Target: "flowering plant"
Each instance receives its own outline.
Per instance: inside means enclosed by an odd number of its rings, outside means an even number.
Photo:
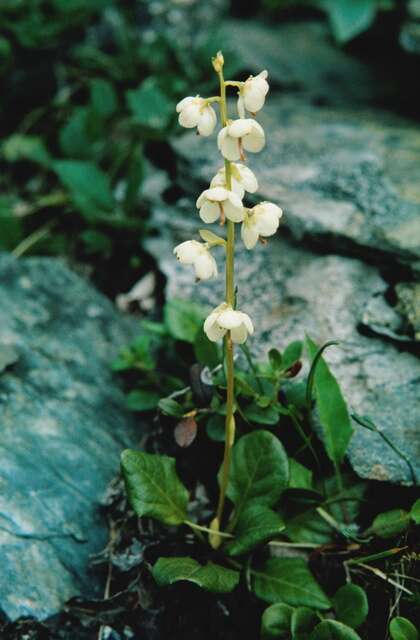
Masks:
[[[175,440],[180,447],[187,448],[196,440],[199,422],[207,420],[205,456],[212,458],[214,441],[223,441],[223,456],[216,495],[211,481],[207,484],[200,478],[191,483],[191,467],[202,464],[189,458],[190,468],[180,470],[179,461],[166,455],[130,450],[122,453],[122,469],[128,497],[136,516],[153,519],[176,531],[176,554],[155,557],[151,572],[156,583],[163,587],[186,581],[218,596],[243,588],[269,605],[262,614],[261,631],[263,637],[321,640],[332,637],[344,640],[361,640],[354,628],[364,624],[368,613],[367,593],[357,584],[345,584],[331,598],[314,576],[301,550],[331,545],[334,554],[351,553],[381,534],[382,524],[394,533],[399,531],[393,512],[380,514],[364,532],[355,521],[367,486],[341,467],[353,432],[349,414],[338,384],[321,355],[330,342],[318,348],[308,335],[304,342],[294,341],[282,352],[271,348],[267,362],[255,363],[245,341],[255,332],[251,317],[238,308],[234,277],[236,224],[241,224],[241,238],[248,251],[277,232],[283,211],[274,203],[262,202],[248,209],[243,203],[246,192],[255,194],[259,185],[253,172],[245,165],[245,152],[257,153],[265,144],[264,130],[253,117],[263,107],[268,90],[266,70],[244,82],[223,79],[223,56],[219,52],[212,62],[219,79],[220,95],[208,98],[186,97],[177,106],[180,124],[209,137],[218,123],[213,105],[218,103],[222,126],[216,141],[225,162],[196,201],[200,219],[208,225],[217,222],[228,230],[224,238],[206,228],[199,230],[201,240],[186,240],[173,249],[179,262],[193,267],[197,281],[218,277],[218,269],[213,252],[221,248],[225,253],[225,299],[204,318],[196,304],[174,300],[166,303],[163,324],[148,323],[154,338],[145,333],[117,364],[118,370],[132,368],[142,372],[144,387],[149,376],[153,387],[167,396],[162,398],[143,389],[131,392],[131,408],[143,412],[158,407],[162,421],[176,419]],[[179,371],[181,364],[176,352],[178,341],[192,345],[196,361],[190,368],[190,386],[174,380],[166,371],[157,379],[155,370],[162,353],[175,352]],[[233,87],[238,91],[237,120],[228,119],[226,88]],[[306,381],[291,382],[301,372],[303,345],[310,359]],[[235,344],[240,346],[250,371],[246,372],[234,361]],[[199,483],[205,488],[204,508],[197,508]],[[353,416],[362,426],[379,432],[367,418]],[[294,433],[294,437],[277,427],[284,420]],[[358,559],[351,559],[346,567],[348,577],[356,566]],[[315,432],[311,419],[315,395],[317,414]],[[411,507],[411,520],[417,522],[419,505]],[[295,555],[276,556],[278,549]],[[217,342],[224,346],[222,363]],[[408,527],[410,516],[407,511],[404,527]],[[211,470],[219,462],[209,461]]]

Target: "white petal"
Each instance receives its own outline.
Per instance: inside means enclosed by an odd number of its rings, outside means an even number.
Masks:
[[[256,113],[258,111],[264,106],[265,100],[265,94],[260,90],[256,87],[253,87],[252,89],[246,92],[244,90],[244,104],[246,109],[252,113]]]
[[[250,193],[255,193],[258,189],[258,182],[256,177],[252,171],[246,166],[242,164],[236,164],[235,166],[239,172],[243,188]]]
[[[276,233],[279,226],[279,222],[282,215],[282,210],[275,204],[267,202],[262,202],[254,208],[254,215],[256,219],[259,232],[262,236],[270,236]]]
[[[242,321],[241,312],[236,311],[231,308],[229,308],[222,312],[219,316],[217,321],[219,326],[224,328],[230,330],[241,325]]]
[[[205,332],[209,340],[213,342],[216,342],[223,338],[226,333],[226,330],[221,328],[216,323],[209,327],[207,331],[205,329]]]
[[[256,121],[252,121],[253,125],[251,133],[243,137],[242,142],[244,149],[251,152],[256,153],[262,150],[265,144],[265,136],[264,132],[262,128]]]
[[[178,120],[180,125],[186,128],[191,128],[196,127],[200,117],[200,105],[195,101],[188,105],[180,112]]]
[[[248,332],[248,333],[252,335],[254,333],[254,329],[253,324],[250,318],[246,313],[242,312],[240,312],[242,317],[243,324],[244,324]]]
[[[176,110],[178,113],[184,109],[186,107],[193,101],[195,100],[195,98],[191,96],[187,97],[186,97],[179,102],[178,103],[176,106]]]
[[[174,252],[181,263],[186,264],[192,264],[196,259],[201,252],[204,246],[203,244],[194,240],[190,240],[182,243],[175,247]]]
[[[234,121],[227,127],[228,131],[228,136],[236,138],[241,138],[251,132],[253,128],[254,120],[250,119],[245,119],[241,118]]]
[[[240,152],[238,140],[229,136],[226,134],[223,136],[219,135],[224,131],[224,129],[219,133],[218,140],[218,147],[222,154],[227,160],[234,161],[238,160],[240,157]]]
[[[228,199],[224,203],[224,212],[227,218],[232,221],[237,222],[241,222],[244,218],[245,214],[241,199],[233,192],[228,192]]]
[[[259,235],[259,231],[256,224],[253,222],[251,223],[246,219],[241,226],[241,236],[246,248],[250,250],[254,248],[258,241]]]
[[[239,118],[246,118],[245,107],[243,96],[240,94],[238,95],[237,108]]]
[[[198,132],[203,136],[210,136],[213,132],[217,122],[216,114],[214,110],[211,106],[206,106],[201,112],[198,122]]]
[[[209,251],[205,251],[197,257],[194,263],[195,270],[197,278],[201,280],[205,280],[213,277],[217,277],[217,266],[214,258]]]
[[[227,199],[229,195],[229,191],[225,188],[221,187],[213,187],[203,192],[203,194],[207,200],[214,202],[222,202]]]
[[[232,177],[231,180],[232,192],[234,193],[242,200],[245,194],[245,190],[242,184]]]
[[[231,337],[233,342],[237,344],[243,344],[246,340],[248,336],[248,333],[246,328],[244,324],[239,325],[241,326],[235,328],[231,330]]]
[[[214,222],[219,219],[220,215],[220,209],[218,204],[209,201],[205,201],[201,207],[199,213],[200,217],[204,222],[209,224]]]

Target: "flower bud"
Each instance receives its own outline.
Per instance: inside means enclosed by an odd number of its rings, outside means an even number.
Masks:
[[[222,71],[224,64],[224,59],[223,55],[221,51],[218,51],[215,57],[212,58],[212,61],[213,67],[216,72],[216,73],[220,73]]]

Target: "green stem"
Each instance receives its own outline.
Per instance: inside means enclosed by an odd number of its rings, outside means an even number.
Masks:
[[[220,492],[216,515],[217,519],[220,525],[222,519],[229,476],[232,448],[234,441],[235,430],[234,411],[234,346],[231,337],[230,331],[228,331],[225,338],[226,375],[227,381],[226,417],[225,426],[225,444],[222,468]],[[234,222],[227,220],[226,266],[226,303],[234,308],[234,254],[235,232]],[[226,87],[222,68],[218,73],[220,85],[220,110],[222,126],[226,126],[228,118],[226,96]],[[232,177],[230,161],[225,160],[225,172],[226,186],[229,191],[232,187],[231,180]]]
[[[203,532],[211,534],[215,534],[215,531],[207,527],[201,525],[197,525],[196,523],[186,520],[185,519],[184,524],[188,526],[192,529],[199,532]],[[217,534],[218,535],[225,538],[233,538],[234,536],[228,533],[218,531]]]

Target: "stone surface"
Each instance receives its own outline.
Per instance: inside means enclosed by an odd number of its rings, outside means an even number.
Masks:
[[[110,363],[120,347],[134,336],[136,324],[119,316],[110,302],[57,260],[43,258],[17,259],[0,255],[0,359],[4,368],[0,375],[0,566],[0,608],[11,620],[23,615],[31,615],[43,619],[57,612],[65,601],[76,594],[98,595],[103,588],[88,570],[90,555],[99,552],[107,542],[107,530],[99,510],[99,499],[117,469],[120,450],[138,439],[138,428],[123,407],[123,395],[110,371]]]
[[[375,252],[381,252],[396,260],[412,262],[420,259],[420,129],[407,121],[380,111],[313,106],[298,96],[271,94],[259,119],[267,134],[267,146],[260,155],[248,154],[249,166],[255,170],[260,186],[258,197],[278,203],[285,211],[284,224],[296,240],[308,237],[333,249],[361,252],[373,251],[371,259],[375,257]],[[221,164],[214,137],[203,139],[193,134],[186,134],[174,140],[173,145],[180,158],[180,181],[190,191],[193,177],[199,185],[205,185]]]
[[[227,20],[222,28],[220,36],[220,47],[225,52],[227,61],[234,54],[236,65],[247,72],[255,74],[266,68],[269,72],[271,84],[284,90],[303,93],[308,100],[331,104],[339,104],[377,102],[391,91],[389,75],[382,74],[335,46],[328,27],[324,21],[289,22],[274,24],[251,22],[244,20]]]
[[[238,305],[252,317],[257,333],[249,344],[256,355],[261,355],[273,346],[282,348],[292,340],[304,338],[305,331],[319,343],[333,339],[340,340],[340,347],[330,349],[325,356],[338,378],[352,410],[359,414],[369,415],[376,423],[412,461],[420,483],[420,440],[418,434],[420,362],[413,354],[399,351],[396,345],[372,335],[368,336],[359,333],[359,327],[372,300],[380,298],[383,307],[388,307],[384,295],[388,286],[375,267],[366,265],[359,259],[336,255],[320,255],[284,239],[280,235],[266,245],[249,254],[238,241],[236,260],[236,281],[238,285]],[[150,240],[148,245],[167,278],[166,294],[170,298],[192,299],[215,306],[224,298],[224,278],[195,284],[191,269],[178,263],[171,254],[174,245],[195,235],[200,224],[192,201],[186,198],[175,207],[160,205],[155,208],[154,223],[161,235]],[[379,436],[355,424],[355,432],[349,450],[349,460],[360,477],[406,484],[412,484],[411,473],[406,463],[387,446]],[[391,318],[396,313],[390,308]],[[220,270],[224,265],[219,261]]]

